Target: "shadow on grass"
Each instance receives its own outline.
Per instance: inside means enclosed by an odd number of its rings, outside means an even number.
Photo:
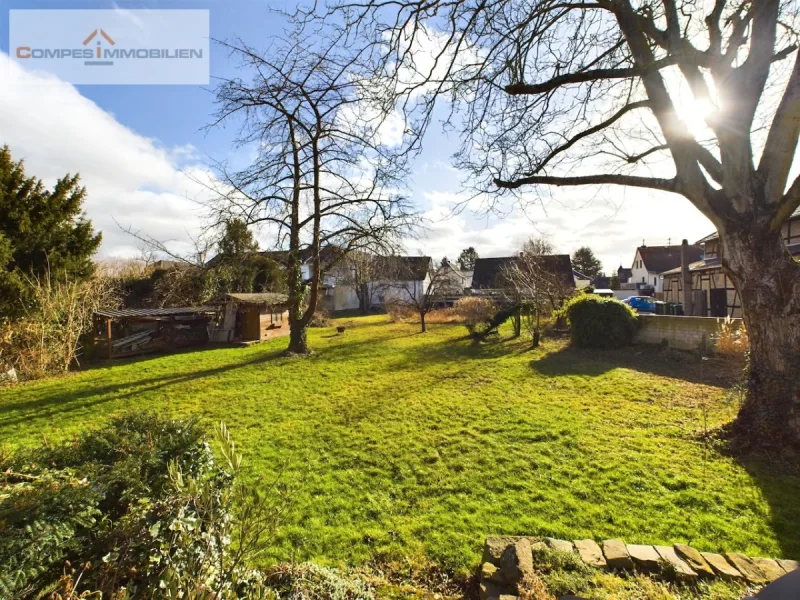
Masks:
[[[571,345],[565,345],[560,349],[530,361],[532,369],[547,376],[572,375],[599,376],[618,368],[624,368],[636,371],[689,382],[724,388],[732,386],[741,373],[741,366],[719,359],[701,359],[697,353],[684,352],[665,349],[655,346],[636,346],[615,350],[597,350],[581,349]]]
[[[522,351],[527,351],[529,346],[521,342],[519,338],[512,338],[497,336],[481,341],[476,340],[468,335],[464,335],[454,338],[447,338],[437,343],[427,344],[406,349],[402,353],[402,360],[391,363],[390,368],[395,369],[408,367],[415,368],[421,364],[428,365],[451,363],[461,361],[488,360],[506,357]],[[414,335],[428,335],[417,331]]]
[[[128,357],[109,359],[99,355],[81,364],[75,372],[88,372],[102,370],[108,370],[114,367],[139,363],[161,358],[168,356],[177,356],[189,354],[203,353],[222,349],[241,348],[241,346],[235,343],[219,342],[210,342],[203,345],[174,349],[165,349]]]
[[[770,507],[769,516],[770,525],[781,549],[781,556],[774,557],[800,560],[800,469],[796,455],[791,463],[784,458],[773,458],[761,457],[740,457],[735,459],[748,473]]]
[[[243,361],[224,364],[213,368],[140,379],[130,380],[102,385],[87,381],[72,391],[67,386],[55,385],[48,389],[31,389],[31,393],[37,396],[32,399],[23,399],[25,387],[17,395],[21,400],[14,399],[0,404],[0,429],[33,419],[55,418],[73,410],[131,398],[146,392],[150,392],[171,386],[271,361],[283,356],[283,351],[275,351],[268,354],[259,354]],[[147,360],[147,356],[123,361],[108,363],[106,367],[131,364]],[[66,385],[70,380],[64,379]]]

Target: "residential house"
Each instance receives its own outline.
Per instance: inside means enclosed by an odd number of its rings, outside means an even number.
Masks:
[[[635,284],[640,294],[645,295],[661,294],[663,290],[663,273],[681,266],[681,245],[657,246],[650,246],[642,245],[636,249],[631,272],[630,282]],[[703,259],[703,248],[699,245],[689,246],[689,261],[693,262]]]
[[[732,282],[722,270],[722,248],[718,234],[714,232],[695,243],[704,248],[704,255],[699,259],[690,261],[689,268],[692,284],[694,314],[701,316],[724,317],[742,317],[742,312],[739,295]],[[664,273],[664,301],[687,304],[683,288],[683,279],[680,264],[673,269]],[[800,257],[800,209],[783,224],[781,235],[788,250],[792,256]]]
[[[620,265],[617,271],[617,276],[620,284],[626,284],[631,282],[633,274],[631,268],[625,268]]]
[[[454,290],[458,290],[461,294],[466,289],[470,288],[472,284],[473,271],[468,271],[462,270],[448,261],[445,260],[441,265],[442,276],[447,279],[447,287]]]
[[[393,302],[408,302],[410,297],[418,301],[422,300],[431,281],[432,260],[430,256],[387,256],[378,258],[383,264],[378,268],[378,272],[384,274],[382,278],[371,282],[373,305],[378,306],[389,304]]]
[[[513,267],[519,257],[514,256],[510,257],[480,258],[476,260],[472,280],[472,292],[477,295],[502,296],[507,293],[508,285],[506,278],[507,270]],[[569,255],[544,255],[540,257],[543,269],[559,278],[567,288],[576,288],[576,282]]]

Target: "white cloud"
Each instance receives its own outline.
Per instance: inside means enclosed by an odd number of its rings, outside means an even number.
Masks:
[[[67,173],[79,172],[87,193],[84,208],[96,229],[104,232],[100,256],[136,256],[139,242],[119,229],[114,221],[162,240],[173,240],[170,246],[175,252],[191,251],[190,234],[196,234],[201,226],[201,211],[195,200],[201,199],[207,191],[194,180],[209,176],[197,161],[192,146],[165,148],[155,140],[147,138],[122,125],[110,114],[85,97],[72,85],[45,73],[24,70],[4,53],[0,55],[0,107],[0,129],[3,143],[9,144],[14,159],[25,159],[26,173],[42,178],[49,187]]]

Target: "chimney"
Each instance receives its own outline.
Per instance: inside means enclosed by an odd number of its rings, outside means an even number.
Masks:
[[[683,296],[684,314],[688,316],[693,316],[694,312],[693,307],[693,301],[692,278],[689,268],[688,257],[688,241],[684,239],[681,246],[681,266],[682,280]]]

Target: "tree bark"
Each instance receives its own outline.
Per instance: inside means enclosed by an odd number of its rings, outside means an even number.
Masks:
[[[424,311],[420,311],[421,331],[423,333],[427,332],[426,320],[425,319],[426,314]]]
[[[309,349],[307,339],[307,333],[308,327],[298,322],[290,326],[290,340],[287,352],[291,354],[309,354]]]
[[[360,283],[355,286],[357,292],[357,296],[359,300],[359,310],[362,315],[368,315],[370,307],[369,304],[370,296],[368,287],[368,283]]]
[[[780,233],[766,224],[761,225],[753,221],[722,229],[719,236],[723,246],[723,267],[739,292],[750,346],[750,353],[747,396],[734,425],[735,433],[752,445],[762,447],[800,447],[800,265],[790,256],[781,239]]]

